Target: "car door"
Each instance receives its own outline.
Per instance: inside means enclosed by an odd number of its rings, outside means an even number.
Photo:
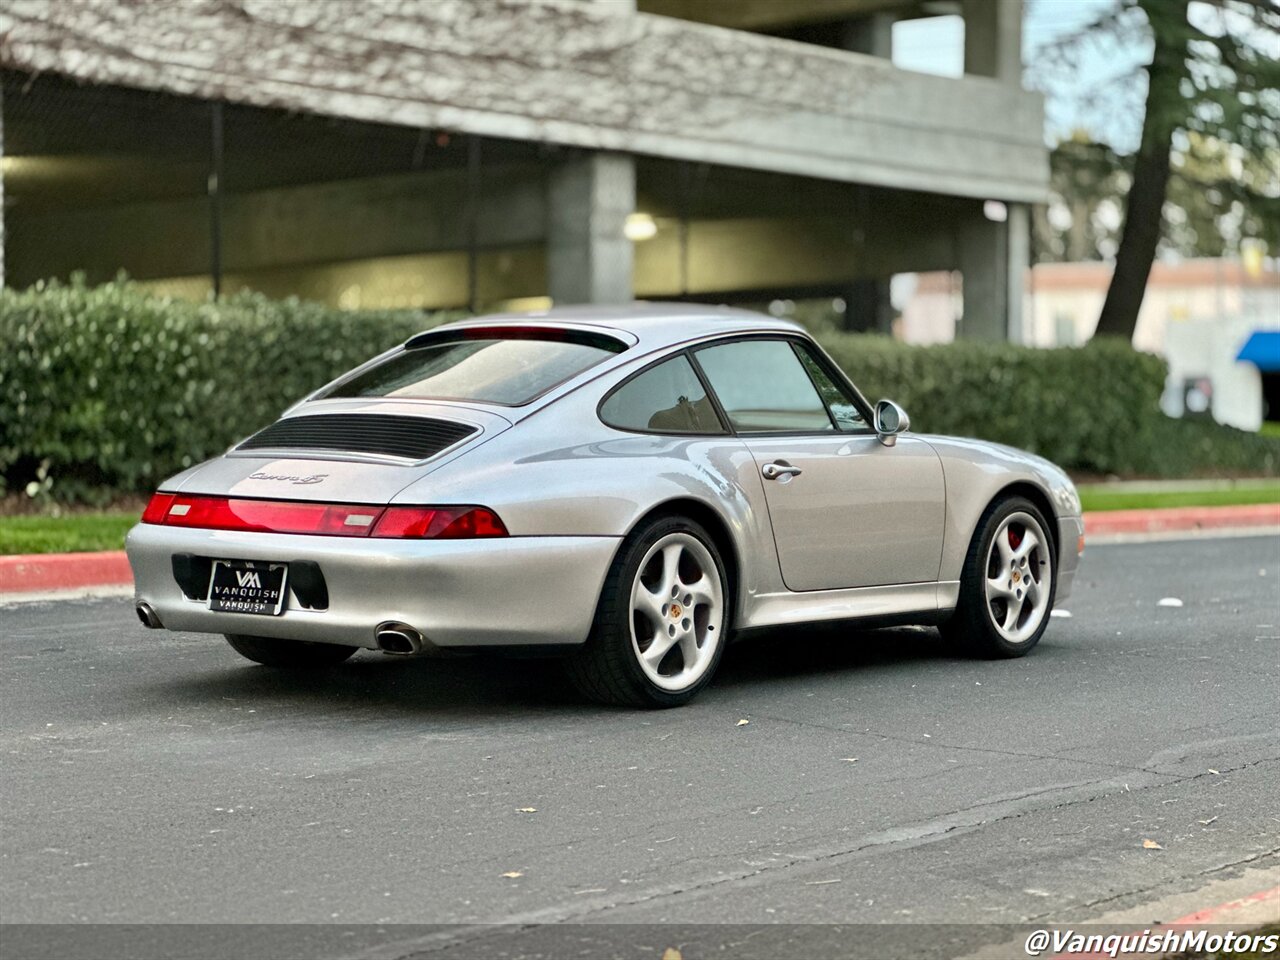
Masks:
[[[869,410],[828,366],[829,361],[800,338],[752,337],[716,343],[695,351],[696,360],[732,428],[748,446],[760,470],[784,584],[793,592],[937,581],[945,522],[944,482],[940,459],[925,441],[903,435],[893,447],[881,443],[868,423]]]

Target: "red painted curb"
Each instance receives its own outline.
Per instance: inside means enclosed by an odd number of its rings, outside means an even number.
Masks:
[[[1280,885],[1268,890],[1264,890],[1230,902],[1198,911],[1170,922],[1169,926],[1198,926],[1227,923],[1231,921],[1230,913],[1269,900],[1275,900],[1280,907]]]
[[[1203,909],[1171,921],[1152,924],[1147,928],[1154,938],[1169,930],[1196,929],[1212,925],[1230,925],[1236,920],[1232,915],[1236,911],[1262,903],[1274,901],[1280,906],[1280,886],[1265,890],[1225,903]],[[1046,960],[1100,960],[1113,957],[1113,953],[1088,952],[1056,953]],[[1261,923],[1249,923],[1235,932],[1244,934],[1249,926],[1255,928],[1272,921],[1265,920]],[[1171,955],[1164,951],[1155,952],[1145,951],[1145,956],[1166,957]],[[1128,936],[1137,938],[1143,931],[1129,931]],[[1132,951],[1123,956],[1140,955]]]
[[[1084,519],[1086,536],[1112,534],[1134,534],[1189,530],[1280,526],[1280,503],[1207,507],[1187,507],[1085,512]]]
[[[19,555],[0,556],[0,593],[23,593],[132,583],[132,574],[124,550],[87,553]]]

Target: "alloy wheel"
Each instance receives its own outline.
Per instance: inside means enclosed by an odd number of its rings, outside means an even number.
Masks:
[[[986,563],[985,598],[988,613],[996,630],[1010,643],[1024,643],[1034,636],[1047,615],[1051,594],[1052,566],[1050,554],[1051,542],[1039,522],[1028,513],[1016,511],[1001,522],[991,542]]]
[[[698,682],[713,662],[724,631],[724,598],[720,574],[709,550],[694,536],[680,531],[661,538],[650,547],[639,567],[631,592],[631,640],[638,663],[649,680],[664,691],[681,691]]]

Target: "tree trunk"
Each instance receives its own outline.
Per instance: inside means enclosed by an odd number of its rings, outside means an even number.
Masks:
[[[1120,244],[1117,251],[1115,269],[1094,335],[1123,337],[1132,340],[1163,226],[1163,210],[1170,176],[1172,139],[1184,109],[1180,85],[1187,72],[1187,11],[1190,0],[1138,0],[1151,22],[1155,45],[1152,61],[1148,68],[1149,87],[1140,145],[1136,156]]]

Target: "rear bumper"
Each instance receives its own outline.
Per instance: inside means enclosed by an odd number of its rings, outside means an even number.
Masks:
[[[522,537],[454,541],[378,540],[188,529],[140,524],[127,535],[126,550],[134,576],[137,598],[148,603],[169,630],[257,635],[376,648],[374,628],[385,621],[399,621],[417,628],[431,644],[441,647],[565,644],[583,643],[589,632],[603,581],[620,539],[605,537]],[[318,564],[328,589],[328,609],[306,610],[291,593],[284,613],[278,617],[212,612],[205,601],[189,599],[178,585],[171,566],[174,554],[273,562],[310,561]]]
[[[1080,560],[1079,543],[1084,534],[1083,518],[1079,516],[1058,517],[1059,561],[1057,575],[1058,579],[1055,594],[1055,602],[1069,598]]]

